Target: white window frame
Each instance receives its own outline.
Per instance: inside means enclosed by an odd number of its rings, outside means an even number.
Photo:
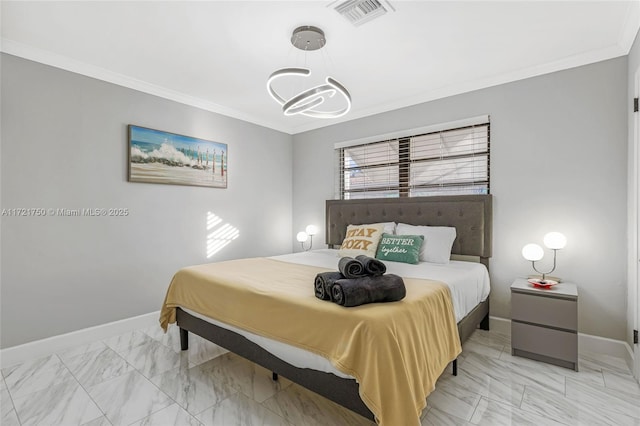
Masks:
[[[448,183],[433,185],[433,192],[427,189],[428,185],[412,186],[411,164],[421,164],[420,160],[413,161],[410,154],[411,150],[410,139],[434,133],[451,131],[474,126],[487,126],[487,132],[486,151],[477,152],[479,156],[486,156],[486,181],[470,182],[472,188],[478,185],[487,185],[482,193],[490,193],[490,115],[483,115],[470,118],[384,134],[335,143],[334,147],[336,155],[337,170],[335,186],[336,198],[341,199],[345,197],[344,178],[344,148],[360,146],[398,140],[400,142],[398,158],[398,182],[390,181],[387,189],[372,189],[367,196],[367,190],[360,190],[346,193],[360,193],[359,198],[377,198],[384,192],[382,196],[403,197],[430,195],[440,195],[446,191],[457,187],[459,191],[465,191],[464,184]],[[468,192],[456,192],[459,193],[477,193],[477,188]],[[451,161],[445,156],[441,158],[442,162]],[[393,160],[390,164],[397,164]],[[390,194],[397,191],[397,194]]]

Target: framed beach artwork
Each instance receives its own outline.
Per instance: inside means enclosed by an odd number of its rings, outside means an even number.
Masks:
[[[130,182],[139,182],[199,186],[221,188],[227,188],[227,173],[228,151],[227,144],[166,132],[133,125],[128,125],[129,154],[129,174],[128,178]]]

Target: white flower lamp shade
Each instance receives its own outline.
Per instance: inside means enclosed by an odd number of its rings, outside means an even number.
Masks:
[[[550,249],[557,250],[562,249],[566,246],[567,240],[563,234],[559,232],[548,232],[544,237],[544,245]]]
[[[311,224],[306,227],[305,231],[301,231],[297,233],[296,239],[301,244],[303,251],[307,251],[311,250],[313,243],[313,236],[318,233],[318,227]],[[307,248],[304,243],[309,241],[309,247]]]
[[[307,235],[313,236],[317,234],[318,232],[318,227],[314,225],[310,224],[312,225],[308,225],[305,230]]]
[[[523,247],[522,254],[525,259],[531,261],[533,269],[541,275],[541,279],[533,278],[530,280],[534,285],[548,287],[555,284],[560,281],[559,277],[552,280],[546,280],[546,275],[552,273],[556,268],[556,263],[557,251],[564,248],[566,246],[567,240],[563,234],[558,232],[550,232],[545,235],[543,239],[545,246],[552,250],[553,250],[553,266],[549,271],[545,272],[538,270],[535,263],[543,258],[544,253],[543,248],[536,244],[528,244]]]
[[[522,254],[525,259],[533,262],[541,260],[543,258],[544,254],[543,248],[536,244],[531,243],[524,246],[522,250]]]

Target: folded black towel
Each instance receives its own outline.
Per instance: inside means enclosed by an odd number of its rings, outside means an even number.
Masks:
[[[332,300],[332,295],[331,288],[336,281],[345,277],[339,272],[335,271],[329,272],[324,272],[317,274],[314,282],[315,290],[315,296],[320,299],[325,300]]]
[[[374,277],[368,276],[352,279],[342,279],[335,281],[332,289],[333,301],[338,304],[347,307],[351,307],[369,303],[398,301],[402,299],[406,296],[406,289],[402,278],[393,274],[388,274]]]
[[[345,278],[355,278],[362,277],[367,275],[363,264],[359,261],[353,258],[349,257],[343,257],[339,260],[338,267],[339,271],[343,274]]]
[[[363,255],[359,255],[354,258],[359,261],[363,264],[365,271],[369,275],[376,276],[383,275],[386,271],[386,265],[381,261],[377,259],[367,256]]]

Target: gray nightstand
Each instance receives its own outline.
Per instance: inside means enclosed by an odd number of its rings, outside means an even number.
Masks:
[[[549,289],[534,288],[526,279],[516,279],[511,286],[511,329],[512,355],[525,357],[573,369],[578,372],[577,306],[578,294],[576,285],[569,283],[560,283]]]

